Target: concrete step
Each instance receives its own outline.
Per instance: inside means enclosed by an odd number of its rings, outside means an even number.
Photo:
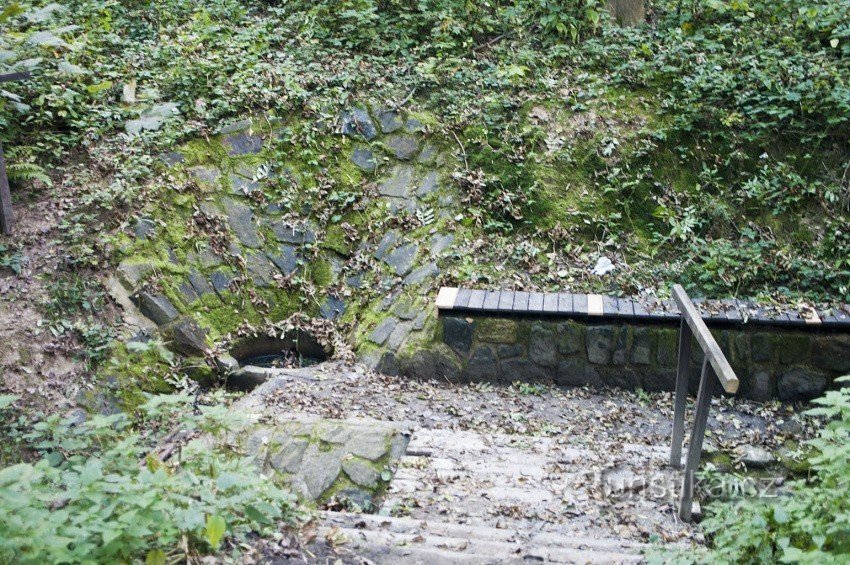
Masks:
[[[643,561],[641,554],[647,545],[615,539],[595,539],[589,537],[530,532],[517,529],[500,529],[488,526],[417,520],[405,518],[335,512],[323,512],[319,539],[330,537],[338,541],[345,540],[341,545],[377,563],[496,563],[534,561],[558,563],[638,563]]]

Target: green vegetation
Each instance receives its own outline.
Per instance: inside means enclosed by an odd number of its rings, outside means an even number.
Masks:
[[[212,398],[218,405],[205,405],[189,394],[153,397],[140,408],[140,416],[134,419],[123,413],[109,416],[93,416],[83,422],[52,416],[34,422],[10,409],[14,397],[0,397],[3,414],[3,461],[8,463],[23,454],[26,460],[0,470],[0,506],[4,515],[0,523],[0,562],[17,563],[131,562],[141,557],[150,563],[192,560],[217,551],[238,552],[237,544],[249,532],[268,532],[281,521],[293,522],[299,517],[293,496],[280,490],[259,474],[253,462],[209,447],[208,439],[220,438],[239,416],[227,410],[220,397]],[[178,432],[194,438],[172,454],[166,451]]]
[[[850,554],[850,522],[850,500],[847,495],[850,481],[850,389],[846,388],[827,392],[825,396],[814,401],[819,407],[808,411],[808,415],[828,418],[818,437],[806,443],[810,453],[807,457],[809,474],[782,487],[783,492],[778,495],[771,490],[766,497],[753,488],[730,500],[712,503],[708,508],[709,515],[702,525],[711,538],[712,550],[671,555],[667,553],[654,554],[651,561],[685,563],[846,563]],[[850,377],[843,377],[842,382],[850,382]]]

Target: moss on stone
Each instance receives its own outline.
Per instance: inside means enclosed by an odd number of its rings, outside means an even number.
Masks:
[[[517,339],[518,325],[516,321],[502,318],[485,318],[480,320],[476,326],[476,338],[482,342],[502,344],[508,344],[515,343]]]

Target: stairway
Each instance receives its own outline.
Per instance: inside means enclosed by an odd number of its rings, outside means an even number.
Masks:
[[[668,541],[687,533],[687,527],[675,520],[672,493],[647,493],[646,476],[674,483],[676,474],[664,466],[665,448],[625,443],[600,452],[566,438],[478,432],[448,428],[420,428],[414,434],[377,515],[323,512],[318,539],[333,546],[339,555],[349,552],[377,563],[496,563],[530,561],[561,563],[641,563],[649,528]]]

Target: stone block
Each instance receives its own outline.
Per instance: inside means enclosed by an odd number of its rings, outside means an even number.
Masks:
[[[487,343],[502,344],[512,344],[517,342],[517,322],[514,320],[499,318],[484,318],[479,320],[476,325],[476,337],[478,341]]]
[[[652,363],[652,354],[654,342],[654,334],[649,328],[643,327],[638,327],[634,329],[632,348],[631,351],[631,362],[640,365],[648,365]]]
[[[404,134],[396,134],[386,139],[385,145],[395,157],[401,160],[410,160],[415,156],[419,149],[419,141],[416,136]]]
[[[817,338],[814,343],[812,353],[812,360],[816,367],[845,374],[850,373],[850,336],[844,335],[825,335]]]
[[[414,263],[419,247],[417,243],[409,243],[397,248],[383,257],[383,261],[389,266],[397,276],[404,276],[410,271]]]
[[[481,346],[476,348],[461,374],[463,381],[474,382],[482,381],[491,382],[500,382],[502,376],[499,364],[492,350],[489,346]]]
[[[397,324],[398,320],[394,318],[386,318],[380,322],[374,330],[370,334],[368,340],[378,345],[382,345],[389,337]]]
[[[781,364],[801,364],[807,362],[811,356],[812,344],[812,339],[809,335],[796,334],[784,334],[779,336],[779,359]]]
[[[661,365],[667,367],[676,367],[678,359],[678,330],[663,328],[652,329],[655,334],[657,346],[657,362]]]
[[[772,371],[763,369],[758,370],[751,374],[746,389],[747,397],[753,400],[760,401],[767,401],[774,397],[774,386]]]
[[[256,248],[260,246],[260,242],[253,221],[253,213],[250,207],[244,204],[229,198],[224,198],[223,203],[230,227],[236,235],[237,239],[244,245],[251,248]]]
[[[373,153],[370,149],[358,148],[354,150],[351,158],[352,162],[359,168],[367,172],[372,172],[376,170],[377,166],[377,162]]]
[[[641,387],[648,392],[674,391],[676,384],[676,370],[669,368],[663,368],[651,365],[644,365],[636,368],[637,373]]]
[[[376,486],[379,475],[372,465],[361,459],[351,457],[343,460],[342,467],[346,474],[354,483],[366,488],[371,488]]]
[[[343,113],[341,119],[341,133],[350,136],[360,136],[368,141],[374,139],[377,135],[377,131],[367,111],[361,108],[354,108]]]
[[[497,349],[497,356],[501,359],[509,359],[518,357],[523,354],[523,349],[522,345],[518,344],[506,344],[504,345],[499,345]]]
[[[132,297],[134,302],[142,314],[158,325],[162,325],[172,321],[177,317],[179,313],[169,300],[164,296],[146,291],[142,291]]]
[[[774,363],[776,347],[776,339],[773,334],[765,333],[755,333],[750,337],[751,349],[751,360],[758,363]]]
[[[823,393],[828,383],[826,375],[815,369],[796,367],[785,371],[779,375],[777,385],[777,395],[780,400],[794,401],[797,400],[810,400],[819,396]]]
[[[743,332],[737,332],[732,339],[732,348],[730,362],[733,366],[744,367],[748,365],[750,361],[750,342],[749,335]]]
[[[206,337],[207,331],[199,326],[197,322],[186,316],[184,316],[165,326],[163,334],[168,341],[169,348],[179,353],[188,357],[197,357],[204,356],[208,348]]]
[[[460,318],[452,317],[445,317],[443,320],[443,342],[457,352],[462,354],[469,352],[472,342],[473,335],[475,327],[475,322]]]
[[[222,143],[226,149],[229,156],[235,156],[259,153],[262,149],[263,145],[263,139],[261,136],[247,132],[240,132],[223,138]]]
[[[585,337],[584,335],[585,327],[581,324],[571,321],[557,324],[558,340],[558,352],[563,355],[573,355],[583,350]]]
[[[554,332],[551,326],[541,323],[533,323],[531,329],[529,339],[529,356],[535,364],[545,367],[555,367],[557,364],[557,345]]]
[[[446,380],[457,383],[461,369],[460,363],[454,353],[445,344],[434,344],[428,348],[418,350],[409,357],[399,359],[399,375],[430,380]]]
[[[630,326],[621,326],[617,332],[616,338],[612,355],[612,363],[615,365],[624,365],[628,363],[630,359],[630,352],[633,340],[633,335]]]
[[[555,381],[558,385],[565,386],[592,386],[597,387],[601,385],[601,380],[598,371],[591,365],[582,360],[574,359],[567,359],[561,361],[558,365]]]
[[[533,363],[529,359],[521,358],[517,358],[501,362],[503,382],[509,383],[517,381],[528,382],[546,382],[552,379],[554,372],[553,370],[547,370]]]
[[[588,359],[591,363],[598,364],[607,364],[611,363],[614,344],[615,330],[614,326],[594,326],[586,328],[585,338]]]

